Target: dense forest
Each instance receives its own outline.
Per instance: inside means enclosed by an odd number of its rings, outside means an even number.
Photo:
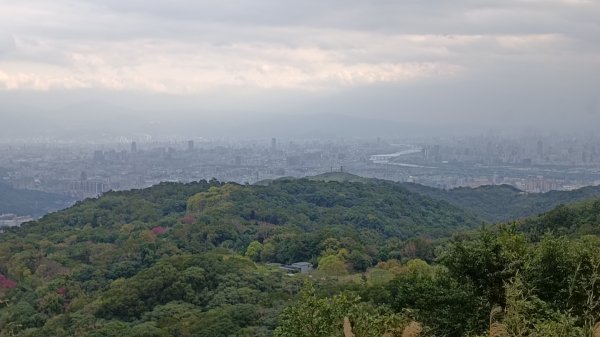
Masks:
[[[465,187],[448,190],[442,190],[405,182],[402,186],[409,190],[423,194],[437,200],[442,200],[470,212],[476,214],[489,223],[498,223],[531,216],[548,211],[562,204],[572,203],[587,200],[591,198],[600,198],[600,186],[590,186],[571,191],[552,191],[544,193],[527,193],[508,185],[491,185],[474,188]]]
[[[331,336],[557,336],[590,336],[600,317],[600,200],[592,200],[559,207],[527,219],[483,227],[484,214],[462,209],[451,202],[410,190],[401,184],[376,181],[338,181],[334,179],[283,179],[260,185],[241,185],[210,180],[187,184],[163,183],[148,189],[108,193],[99,198],[82,201],[71,207],[0,234],[0,337],[9,336]],[[290,274],[278,265],[303,261],[311,262],[315,268],[308,273]]]
[[[65,196],[37,191],[15,189],[8,185],[0,182],[0,214],[7,213],[11,213],[19,215],[29,215],[34,217],[38,217],[50,212],[62,209],[72,204],[73,200]]]
[[[582,201],[594,198],[600,198],[600,186],[589,186],[571,191],[552,191],[544,193],[527,193],[508,185],[488,185],[475,188],[464,187],[447,190],[435,188],[413,183],[396,183],[389,181],[366,178],[346,173],[334,172],[308,178],[312,180],[347,182],[355,182],[389,184],[396,184],[412,192],[418,193],[436,200],[444,201],[477,216],[483,221],[490,223],[497,223],[537,215],[548,211],[560,205]]]

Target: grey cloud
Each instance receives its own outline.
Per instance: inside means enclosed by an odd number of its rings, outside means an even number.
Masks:
[[[0,56],[11,52],[15,50],[15,44],[14,39],[11,35],[7,34],[4,34],[0,32]]]
[[[581,5],[570,5],[560,1],[471,1],[467,0],[455,1],[359,1],[355,0],[297,1],[264,0],[258,1],[193,1],[189,0],[169,1],[112,1],[102,2],[109,10],[136,14],[143,13],[166,19],[200,21],[253,25],[304,26],[347,29],[378,30],[393,33],[463,34],[468,33],[543,33],[554,32],[559,28],[555,24],[566,21],[581,24],[586,23],[597,24],[597,16],[600,12],[600,6],[597,2]],[[484,21],[480,22],[471,22],[464,20],[470,14],[486,12],[492,14],[500,14],[497,22]]]
[[[230,115],[258,115],[264,118],[277,114],[337,113],[419,123],[447,123],[459,125],[492,123],[514,125],[543,121],[557,126],[568,114],[588,125],[599,121],[597,102],[600,72],[600,2],[579,0],[408,0],[404,1],[328,0],[319,1],[247,0],[224,1],[90,0],[68,1],[23,0],[0,3],[0,87],[12,87],[21,92],[10,109],[57,115],[62,107],[72,107],[74,103],[121,100],[123,105],[134,111],[151,111],[151,115],[166,116],[178,109],[181,120],[199,110],[205,116]],[[54,108],[20,108],[18,101],[35,101],[37,97],[52,101]],[[431,67],[431,71],[414,74],[422,65]],[[392,69],[398,71],[398,77],[387,77]]]
[[[45,22],[32,23],[49,30],[57,29],[62,35],[70,33],[65,29],[71,22],[83,24],[77,29],[69,32],[76,35],[80,31],[104,31],[111,36],[113,30],[119,30],[126,36],[131,33],[120,28],[129,27],[133,33],[151,35],[175,29],[175,27],[188,28],[200,23],[214,23],[229,26],[294,26],[333,29],[350,29],[383,32],[393,34],[403,33],[420,34],[476,34],[553,33],[572,30],[582,26],[598,26],[596,19],[600,13],[600,4],[593,2],[583,5],[568,5],[560,1],[523,1],[513,0],[499,1],[495,0],[483,1],[458,0],[450,1],[360,1],[356,0],[294,1],[269,0],[207,1],[178,0],[172,1],[149,1],[135,0],[125,1],[109,0],[100,2],[88,0],[77,2],[78,6],[68,6],[69,2],[57,1],[48,6],[48,1],[30,0],[31,6],[50,7],[57,11],[69,13],[80,12],[82,16],[69,15],[63,26],[58,19],[50,25]],[[473,19],[473,15],[491,15],[479,21]],[[115,26],[103,25],[110,22]],[[144,25],[150,22],[154,25]]]

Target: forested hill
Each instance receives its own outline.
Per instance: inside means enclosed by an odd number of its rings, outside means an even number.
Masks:
[[[47,193],[39,191],[25,190],[14,189],[10,186],[0,182],[0,214],[5,213],[13,213],[19,215],[30,215],[35,217],[43,215],[50,212],[65,208],[71,204],[73,200],[67,197],[55,194]]]
[[[419,235],[434,237],[446,236],[460,228],[471,228],[482,223],[477,218],[450,204],[411,192],[398,185],[384,184],[374,181],[368,183],[311,181],[306,179],[287,179],[273,182],[267,186],[244,186],[230,185],[209,195],[196,196],[189,201],[187,210],[203,209],[203,214],[220,214],[237,217],[242,221],[257,221],[277,225],[293,226],[308,232],[330,226],[337,226],[353,228],[359,230],[371,230],[382,234],[387,237],[394,236],[404,239]]]
[[[426,238],[447,235],[457,230],[478,225],[480,221],[453,206],[409,191],[397,185],[310,181],[302,179],[277,181],[267,186],[225,184],[215,181],[186,184],[164,183],[147,189],[122,192],[110,192],[99,198],[82,201],[65,210],[53,213],[19,228],[6,229],[0,238],[0,336],[88,336],[127,336],[123,331],[139,331],[133,336],[194,336],[265,335],[274,328],[281,305],[297,292],[303,281],[289,278],[276,267],[268,267],[262,263],[310,261],[327,273],[343,275],[367,270],[379,261],[415,257],[431,260],[433,253],[432,243]]]
[[[552,191],[545,193],[527,193],[508,185],[490,185],[473,188],[466,187],[444,190],[413,183],[398,183],[382,180],[365,178],[347,173],[334,172],[307,178],[313,180],[348,182],[360,182],[369,183],[378,182],[382,184],[397,184],[410,191],[424,195],[436,200],[442,200],[477,216],[489,223],[496,223],[533,216],[546,212],[560,205],[573,203],[594,198],[600,197],[600,186],[591,186],[571,191]]]
[[[296,231],[311,232],[333,227],[344,229],[372,231],[385,238],[394,236],[404,239],[417,236],[436,237],[447,236],[458,230],[472,228],[482,223],[480,219],[444,201],[435,200],[417,193],[411,192],[399,185],[383,183],[375,180],[366,183],[316,181],[305,179],[284,179],[271,182],[268,186],[254,185],[223,184],[214,180],[187,184],[163,183],[146,189],[118,192],[110,192],[99,198],[79,202],[69,209],[47,215],[38,222],[24,226],[23,231],[42,234],[89,225],[93,227],[109,227],[135,221],[159,225],[172,220],[171,216],[182,216],[187,213],[187,217],[197,219],[198,223],[226,225],[230,224],[249,226],[260,224],[273,227],[287,227]]]
[[[64,336],[114,337],[341,336],[344,317],[349,317],[356,336],[403,336],[403,328],[423,329],[423,336],[470,337],[488,335],[489,311],[498,305],[508,309],[493,319],[511,329],[530,329],[518,337],[588,337],[589,328],[600,314],[597,281],[600,271],[585,266],[598,266],[600,240],[545,237],[535,241],[507,227],[492,231],[475,231],[447,240],[433,241],[429,239],[477,226],[480,221],[454,206],[405,189],[401,184],[377,181],[354,182],[284,179],[262,186],[226,184],[213,180],[187,184],[165,183],[146,189],[111,193],[86,201],[0,234],[0,337],[26,337]],[[579,206],[540,218],[546,228],[569,228],[588,223],[596,227],[599,213],[598,202]],[[290,263],[305,261],[313,263],[316,269],[307,274],[289,275],[275,263]],[[319,293],[307,285],[313,282]]]
[[[507,185],[492,185],[475,188],[458,188],[450,190],[443,190],[416,184],[405,183],[401,185],[409,190],[425,195],[438,200],[442,200],[478,215],[490,223],[497,223],[536,215],[550,210],[562,204],[574,203],[592,198],[600,197],[600,186],[591,186],[572,191],[552,191],[545,193],[527,193]]]
[[[565,235],[573,237],[579,237],[587,235],[592,235],[596,236],[600,235],[600,199],[593,199],[569,205],[561,205],[545,213],[522,220],[518,224],[520,230],[526,233],[533,239],[538,239],[549,233],[555,235]]]

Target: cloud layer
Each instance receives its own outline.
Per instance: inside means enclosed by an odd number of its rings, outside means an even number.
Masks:
[[[0,88],[11,90],[39,90],[96,88],[116,90],[134,90],[190,94],[217,87],[250,88],[292,88],[308,90],[322,90],[384,82],[408,82],[423,79],[457,77],[493,71],[497,68],[529,65],[554,67],[580,64],[598,66],[600,30],[597,19],[600,15],[598,2],[582,0],[528,1],[430,1],[316,1],[300,2],[267,0],[251,1],[63,1],[20,0],[2,2],[0,9]]]
[[[281,0],[173,0],[169,1],[147,0],[5,0],[0,3],[0,92],[28,92],[27,97],[34,97],[36,92],[77,92],[82,91],[129,92],[206,98],[209,102],[214,91],[229,93],[233,97],[253,96],[252,100],[239,102],[238,110],[263,108],[255,102],[263,102],[276,91],[313,97],[336,112],[355,109],[377,99],[382,117],[408,116],[434,118],[450,115],[468,119],[478,114],[493,116],[497,119],[531,113],[533,121],[544,112],[559,117],[597,105],[600,69],[600,2],[595,0],[432,0],[380,1],[352,0],[293,1]]]

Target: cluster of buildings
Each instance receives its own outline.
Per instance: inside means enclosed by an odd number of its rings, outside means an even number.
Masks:
[[[290,264],[269,263],[268,265],[275,267],[277,267],[285,271],[289,274],[298,274],[296,273],[306,274],[313,270],[313,264],[309,262],[298,262]]]
[[[0,214],[0,228],[5,227],[14,227],[19,226],[24,223],[27,222],[35,220],[32,217],[28,216],[18,216],[15,214]]]
[[[153,141],[146,140],[97,143],[42,143],[0,144],[0,179],[16,188],[38,190],[66,195],[78,199],[98,196],[107,191],[143,188],[165,181],[185,182],[215,178],[219,180],[251,184],[264,180],[290,176],[301,177],[336,171],[343,171],[363,176],[422,184],[447,189],[463,186],[476,186],[494,184],[509,184],[529,192],[543,192],[600,184],[600,138],[577,139],[566,137],[502,137],[487,136],[439,139],[434,138],[412,139],[340,139],[282,140],[274,138],[247,140],[208,140],[204,139]]]

